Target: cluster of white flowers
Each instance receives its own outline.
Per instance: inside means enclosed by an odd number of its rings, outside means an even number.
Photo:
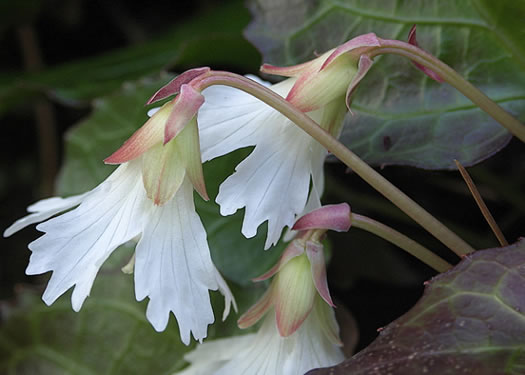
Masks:
[[[285,227],[292,227],[299,215],[320,206],[320,194],[323,189],[323,164],[327,151],[280,113],[247,93],[225,86],[212,86],[199,91],[198,84],[202,78],[214,73],[206,67],[184,73],[157,92],[149,102],[154,102],[176,94],[175,98],[162,106],[125,144],[105,161],[111,164],[120,164],[112,174],[96,188],[84,194],[63,199],[55,197],[43,200],[29,207],[29,215],[17,221],[3,233],[8,236],[33,223],[45,234],[28,245],[32,252],[27,274],[38,274],[53,271],[42,299],[49,305],[73,286],[72,307],[77,312],[89,294],[98,270],[116,248],[137,237],[134,268],[135,292],[137,301],[149,297],[146,316],[156,330],[164,331],[172,311],[178,323],[182,341],[188,345],[192,336],[200,342],[207,336],[207,325],[215,322],[208,291],[217,289],[225,296],[226,306],[223,317],[227,316],[235,301],[226,283],[211,260],[204,227],[194,207],[193,189],[207,199],[201,163],[243,147],[254,146],[253,151],[222,184],[216,199],[223,215],[233,214],[237,209],[246,208],[241,233],[251,238],[263,222],[268,221],[268,231],[265,248],[277,243]],[[298,318],[291,302],[273,288],[276,316],[268,314],[258,334],[226,339],[228,345],[218,342],[205,343],[186,358],[191,362],[215,347],[225,347],[225,353],[214,357],[213,362],[191,365],[185,373],[198,374],[210,373],[225,374],[298,374],[314,367],[331,365],[343,359],[337,339],[337,327],[330,306],[322,301],[331,302],[326,286],[322,248],[319,256],[307,244],[303,250],[289,254],[279,267],[286,269],[311,281],[307,302]],[[308,115],[332,135],[338,136],[349,95],[362,76],[358,52],[378,42],[371,34],[357,38],[305,64],[288,68],[262,67],[267,72],[291,77],[273,86],[252,76],[256,82],[266,86]],[[293,328],[281,329],[285,321],[295,321]],[[267,305],[250,325],[268,310]],[[302,266],[291,266],[303,258]],[[329,225],[323,229],[338,229]]]

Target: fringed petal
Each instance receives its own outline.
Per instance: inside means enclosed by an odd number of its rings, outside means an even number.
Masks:
[[[141,232],[144,217],[147,216],[148,204],[140,176],[140,163],[133,162],[121,166],[100,185],[85,197],[79,207],[73,210],[37,226],[45,234],[35,241],[29,244],[32,253],[26,274],[37,274],[54,271],[42,298],[48,304],[53,303],[57,298],[71,287],[75,285],[72,297],[73,310],[78,311],[89,293],[96,275],[102,264],[116,247],[130,240]]]
[[[205,101],[199,111],[198,116],[202,157],[204,162],[238,149],[256,145],[258,141],[275,133],[274,118],[276,111],[262,102],[250,95],[234,88],[223,86],[212,86],[203,91]],[[286,95],[295,80],[287,80],[271,88],[281,95]],[[266,86],[269,84],[253,76],[248,77]]]
[[[242,233],[249,238],[255,236],[259,225],[268,219],[268,235],[265,245],[266,249],[279,240],[282,230],[286,226],[292,226],[297,215],[302,212],[307,201],[311,171],[310,166],[310,156],[312,140],[309,136],[290,122],[284,122],[279,134],[275,134],[272,138],[261,139],[253,152],[236,167],[236,172],[225,180],[221,186],[216,201],[221,205],[221,215],[228,215],[232,214],[242,207],[246,207]],[[282,121],[278,114],[275,121]]]
[[[28,207],[27,210],[30,214],[16,221],[4,231],[3,236],[8,237],[20,230],[34,223],[42,222],[59,213],[65,211],[78,205],[89,193],[84,193],[84,194],[72,196],[67,198],[54,197],[41,200]]]
[[[173,312],[179,325],[181,340],[188,345],[190,341],[190,332],[197,341],[207,336],[207,326],[214,322],[214,318],[208,290],[215,290],[219,288],[216,271],[210,256],[204,227],[195,211],[192,184],[186,179],[173,198],[163,206],[155,207],[150,216],[136,249],[135,282],[136,298],[142,301],[147,295],[150,299],[146,315],[156,330],[161,331],[165,329],[169,319],[170,312]]]
[[[225,299],[225,306],[222,317],[222,320],[225,321],[229,314],[232,306],[235,312],[239,311],[238,310],[237,305],[234,297],[226,282],[221,275],[216,268],[216,280],[219,290]]]
[[[303,374],[312,369],[331,366],[341,362],[344,358],[338,338],[338,329],[332,309],[317,297],[312,313],[292,336],[281,338],[276,328],[275,314],[267,314],[257,334],[253,334],[209,341],[198,346],[184,357],[191,364],[177,375],[182,375],[294,375]]]

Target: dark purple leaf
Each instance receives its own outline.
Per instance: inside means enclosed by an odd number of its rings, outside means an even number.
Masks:
[[[338,366],[310,371],[308,375],[370,375],[379,374],[383,375],[460,374],[492,375],[507,374],[525,374],[525,239],[511,246],[478,251],[467,257],[451,270],[432,279],[426,287],[423,297],[410,311],[383,329],[376,340],[368,347]]]

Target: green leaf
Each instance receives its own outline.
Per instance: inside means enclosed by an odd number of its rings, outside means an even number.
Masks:
[[[23,291],[18,297],[24,302],[13,312],[0,329],[0,373],[25,374],[43,373],[48,374],[170,374],[184,365],[183,354],[190,349],[181,343],[175,319],[171,317],[167,330],[161,334],[156,333],[145,317],[146,302],[137,303],[133,290],[133,277],[120,271],[132,255],[133,248],[122,246],[114,252],[97,276],[92,292],[79,313],[72,312],[69,291],[50,307],[46,307],[38,297],[42,292]],[[69,131],[66,136],[65,162],[57,185],[59,194],[65,196],[84,192],[96,186],[114,170],[114,166],[105,165],[102,160],[120,146],[147,118],[144,102],[161,86],[172,77],[165,76],[156,80],[148,79],[133,83],[126,83],[121,92],[96,100],[92,114]],[[227,217],[220,216],[218,207],[213,201],[219,185],[235,166],[251,150],[241,150],[205,164],[204,171],[211,202],[205,202],[195,195],[197,209],[207,230],[212,258],[232,289],[241,314],[265,291],[265,283],[253,284],[250,279],[263,273],[276,263],[283,246],[263,251],[265,230],[261,230],[254,239],[245,239],[240,232],[243,212]],[[241,333],[235,324],[238,317],[233,311],[225,323],[219,322],[225,302],[219,292],[212,292],[211,297],[217,322],[209,327],[208,337],[212,338]]]
[[[176,25],[173,30],[143,44],[125,48],[103,55],[68,63],[37,73],[10,72],[0,75],[0,113],[38,94],[43,93],[65,104],[73,104],[77,105],[119,89],[123,82],[138,79],[146,75],[155,74],[162,70],[174,67],[193,67],[200,65],[228,66],[238,69],[252,70],[257,68],[260,58],[257,53],[241,35],[242,28],[249,22],[249,14],[240,1],[233,1],[215,7],[184,23]]]
[[[121,92],[95,101],[93,114],[70,130],[66,135],[65,163],[58,178],[58,194],[65,196],[81,193],[93,188],[109,175],[116,167],[103,164],[102,160],[114,151],[137,129],[147,120],[146,110],[144,104],[150,96],[171,77],[165,77],[159,80],[148,80],[135,83],[127,83]],[[247,240],[240,232],[243,214],[242,210],[229,217],[222,217],[219,212],[219,206],[213,202],[221,182],[233,172],[234,168],[247,154],[248,150],[241,150],[204,164],[204,171],[210,202],[204,202],[195,195],[197,210],[206,228],[213,260],[225,277],[242,285],[251,285],[251,279],[265,272],[275,264],[283,249],[282,245],[267,251],[263,250],[266,230],[259,230],[258,236]]]
[[[311,375],[373,374],[412,375],[425,373],[442,375],[465,373],[483,375],[510,374],[523,374],[525,370],[525,268],[525,240],[510,246],[478,251],[465,258],[453,269],[432,279],[427,286],[421,300],[407,313],[383,329],[376,340],[364,350],[336,367],[310,371]]]
[[[430,0],[426,2],[366,0],[322,0],[301,5],[289,0],[278,4],[252,0],[252,11],[256,19],[246,30],[247,36],[263,54],[264,61],[279,65],[290,65],[313,58],[315,54],[332,48],[357,35],[372,32],[383,38],[406,40],[410,26],[418,24],[418,39],[420,46],[451,66],[477,87],[521,120],[525,121],[525,74],[522,19],[525,19],[525,3],[512,1],[497,2],[466,0]],[[348,115],[341,140],[367,162],[377,165],[400,164],[432,169],[455,169],[453,159],[457,159],[464,165],[472,165],[492,155],[506,145],[510,138],[508,132],[449,85],[436,83],[414,68],[410,62],[401,57],[389,55],[378,58],[356,93],[353,103],[354,116]]]
[[[120,270],[132,254],[133,248],[122,246],[106,262],[96,278],[91,294],[78,314],[71,309],[71,290],[50,306],[45,306],[40,297],[41,292],[26,288],[19,288],[16,307],[7,309],[5,304],[2,312],[8,311],[7,317],[0,328],[0,373],[21,375],[46,374],[90,375],[101,374],[141,374],[170,374],[186,365],[182,355],[193,348],[186,346],[181,342],[176,322],[172,315],[165,331],[161,333],[156,332],[146,318],[145,313],[147,301],[137,302],[135,298],[132,275],[126,275]],[[219,292],[211,292],[217,322],[208,328],[208,339],[241,334],[236,322],[238,316],[233,311],[225,322],[219,322],[224,304],[223,299]],[[245,310],[264,292],[263,288],[255,286],[242,288],[231,285],[241,312]]]
[[[138,303],[134,297],[132,276],[123,274],[119,269],[126,261],[122,255],[131,253],[129,248],[125,253],[121,247],[110,259],[98,275],[91,294],[78,314],[72,310],[70,301],[71,291],[62,297],[49,308],[39,298],[39,293],[29,290],[22,291],[18,297],[20,303],[0,329],[0,374],[69,374],[74,375],[117,374],[169,374],[183,366],[184,362],[182,355],[189,349],[181,343],[176,323],[173,316],[164,334],[157,333],[145,317],[145,302]]]

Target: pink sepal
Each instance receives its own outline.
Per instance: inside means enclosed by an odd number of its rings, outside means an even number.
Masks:
[[[278,75],[288,77],[294,77],[299,75],[303,73],[304,71],[309,69],[312,64],[316,59],[300,64],[292,66],[286,67],[280,67],[269,64],[264,64],[260,67],[260,71],[267,74]]]
[[[307,241],[306,246],[306,253],[308,258],[310,262],[312,275],[314,284],[319,294],[330,306],[335,307],[335,306],[331,298],[327,282],[325,261],[324,256],[323,246],[321,243],[312,241]]]
[[[180,94],[176,97],[174,106],[167,120],[164,130],[164,145],[172,139],[186,126],[197,113],[200,107],[201,107],[205,100],[203,95],[188,84],[182,84],[180,87]]]
[[[444,81],[439,75],[430,69],[416,62],[412,61],[414,65],[428,76],[434,80],[440,83],[443,83]],[[414,24],[410,30],[408,37],[408,43],[417,47],[419,47],[416,37],[416,25],[415,26]]]
[[[304,241],[302,241],[299,239],[295,239],[289,244],[281,256],[277,264],[276,264],[268,271],[262,275],[256,278],[252,279],[253,282],[263,281],[268,279],[277,273],[287,262],[296,257],[304,253],[305,249]]]
[[[350,213],[350,206],[346,203],[343,203],[335,205],[326,205],[303,216],[296,222],[292,229],[293,230],[298,230],[302,231],[312,229],[327,229],[339,232],[349,231],[348,230],[351,224]]]
[[[267,311],[273,304],[273,288],[271,284],[270,286],[263,296],[248,310],[238,319],[237,323],[239,328],[243,329],[251,326],[258,322],[264,315]]]
[[[358,69],[349,86],[346,93],[346,97],[345,101],[348,109],[350,112],[351,97],[360,82],[364,77],[374,62],[365,54],[360,56],[358,65]]]
[[[172,103],[167,103],[129,138],[121,147],[103,161],[107,164],[120,164],[134,159],[140,156],[154,146],[162,141],[164,127],[167,116],[166,112],[171,111],[173,106]]]
[[[188,70],[179,75],[167,84],[161,88],[150,98],[146,104],[151,104],[158,101],[166,98],[172,95],[178,94],[182,85],[191,82],[195,78],[204,74],[210,71],[210,67],[202,67]]]
[[[320,70],[324,69],[332,63],[335,59],[343,54],[349,54],[354,55],[356,59],[368,49],[381,46],[379,38],[373,33],[369,33],[362,35],[358,36],[343,44],[336,48],[332,53],[325,61],[321,67]]]

